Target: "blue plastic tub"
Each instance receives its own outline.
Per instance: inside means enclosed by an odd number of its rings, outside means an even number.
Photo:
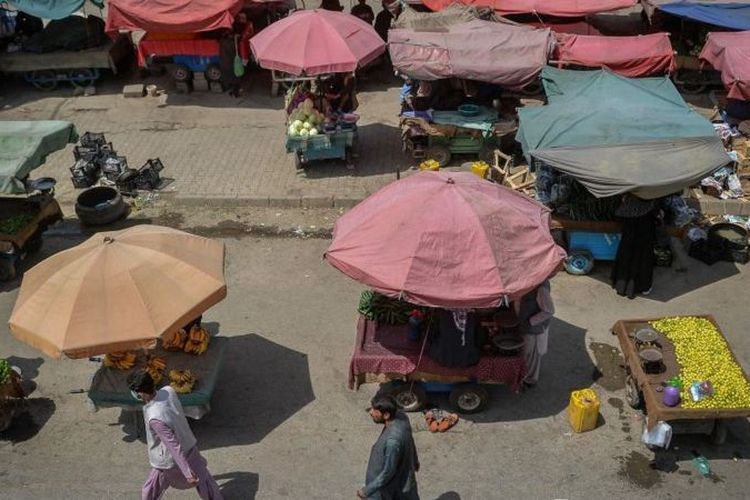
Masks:
[[[621,233],[606,233],[578,231],[568,231],[568,247],[569,251],[580,250],[588,250],[596,260],[612,261],[615,260],[621,237]]]

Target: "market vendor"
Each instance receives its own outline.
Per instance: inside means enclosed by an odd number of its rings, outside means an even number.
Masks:
[[[518,321],[518,329],[524,339],[524,356],[526,368],[526,376],[523,383],[527,387],[532,387],[538,383],[542,357],[547,353],[549,327],[555,311],[550,292],[550,280],[545,280],[541,285],[514,302],[514,306]]]
[[[659,209],[654,200],[644,200],[633,195],[627,193],[622,199],[620,206],[615,210],[615,214],[622,222],[622,236],[619,244],[611,277],[612,286],[618,294],[633,299],[637,294],[648,295],[651,290],[653,282],[653,269],[655,265],[654,249],[656,244]]]
[[[324,96],[325,100],[324,105],[325,109],[324,111],[326,115],[334,113],[349,113],[355,111],[358,106],[355,93],[355,84],[353,75],[336,74],[327,80],[324,84]]]

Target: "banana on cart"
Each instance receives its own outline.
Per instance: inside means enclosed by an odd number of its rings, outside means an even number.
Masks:
[[[196,383],[196,379],[190,370],[176,370],[174,369],[169,371],[170,386],[179,394],[186,394],[191,392]]]
[[[112,368],[122,370],[127,370],[132,368],[135,364],[137,356],[133,351],[120,351],[111,353],[105,355],[103,365],[108,368]]]
[[[184,329],[180,329],[180,330],[167,333],[163,335],[161,341],[163,349],[169,351],[181,351],[184,349],[185,345],[188,335]]]
[[[163,378],[163,374],[166,368],[166,360],[163,358],[154,356],[150,356],[146,364],[145,371],[150,374],[155,384],[159,384]]]
[[[194,325],[189,332],[187,340],[184,346],[184,352],[197,355],[203,354],[207,350],[210,340],[210,336],[206,330],[200,326]]]

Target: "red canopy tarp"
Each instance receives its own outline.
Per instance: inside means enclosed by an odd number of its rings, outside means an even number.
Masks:
[[[532,13],[560,17],[581,17],[591,14],[617,10],[634,6],[638,0],[423,0],[424,5],[434,11],[438,11],[455,2],[478,7],[492,7],[499,15],[523,14]]]
[[[716,69],[721,72],[722,81],[727,89],[729,98],[750,101],[750,30],[741,32],[710,32],[701,53],[700,58],[708,62]]]
[[[535,29],[527,27],[479,20],[475,20],[450,26],[443,32],[427,32],[398,29],[389,31],[388,46],[393,66],[405,75],[421,80],[435,80],[455,77],[497,84],[512,89],[519,89],[533,82],[546,63],[552,44],[551,32],[547,29]]]
[[[555,35],[558,41],[555,52],[555,58],[560,67],[570,64],[599,68],[606,68],[625,77],[640,77],[652,75],[671,73],[675,68],[674,52],[667,33],[657,33],[639,36],[594,36],[559,33]]]
[[[161,33],[190,33],[208,31],[224,28],[231,29],[235,15],[241,10],[244,0],[109,0],[106,30],[109,34],[120,31],[141,31]]]

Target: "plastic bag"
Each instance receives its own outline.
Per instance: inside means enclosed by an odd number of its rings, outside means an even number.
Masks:
[[[672,433],[672,428],[668,423],[660,421],[656,425],[650,432],[645,424],[642,435],[642,442],[648,445],[667,449],[671,443]]]

